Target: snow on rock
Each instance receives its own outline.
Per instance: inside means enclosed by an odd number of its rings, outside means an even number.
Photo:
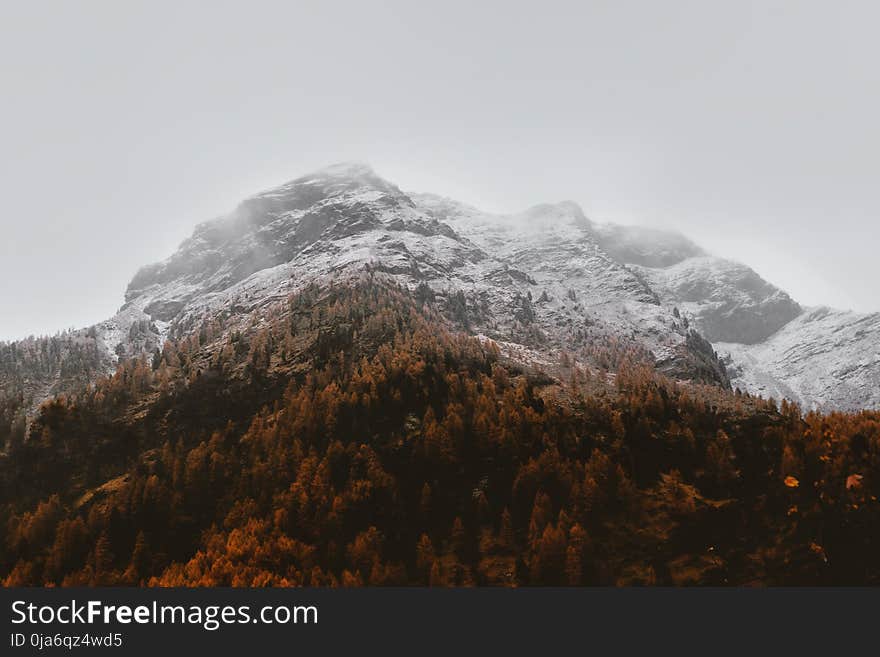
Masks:
[[[248,198],[228,215],[200,224],[169,259],[140,269],[127,288],[125,304],[116,316],[94,327],[110,369],[118,359],[152,351],[177,332],[182,334],[216,312],[240,319],[240,323],[311,282],[359,276],[367,270],[429,295],[443,312],[471,333],[495,341],[504,352],[533,364],[550,365],[559,360],[562,350],[586,353],[594,344],[610,344],[650,355],[659,369],[678,378],[693,378],[728,386],[728,377],[715,352],[724,352],[737,385],[753,392],[798,400],[807,406],[846,407],[879,406],[880,317],[820,309],[804,311],[789,296],[743,265],[711,256],[683,236],[668,231],[593,223],[573,201],[539,205],[514,215],[491,214],[453,200],[429,194],[408,194],[376,174],[369,166],[357,163],[334,165]]]
[[[751,344],[761,342],[801,313],[801,307],[784,292],[761,278],[758,274],[746,266],[732,261],[707,255],[688,258],[666,268],[639,267],[646,280],[665,302],[674,304],[689,317],[694,318],[701,332],[710,340]]]
[[[778,399],[784,397],[798,402],[806,408],[818,410],[880,408],[880,313],[863,314],[820,307],[807,310],[764,342],[754,345],[716,343],[719,354],[728,355],[731,361],[730,372],[733,384],[743,389]]]
[[[696,351],[688,330],[659,299],[641,275],[608,255],[593,224],[575,202],[539,205],[514,216],[493,215],[448,199],[422,194],[406,194],[362,164],[343,164],[323,169],[247,199],[229,215],[200,225],[168,260],[141,269],[128,287],[124,311],[114,319],[123,331],[133,323],[132,313],[143,312],[151,321],[186,327],[217,311],[249,314],[314,280],[355,274],[368,268],[413,289],[421,286],[431,290],[438,304],[472,333],[481,332],[505,344],[518,344],[544,361],[558,358],[561,349],[578,349],[594,340],[612,340],[634,345],[649,353],[671,374],[728,383],[720,365],[707,365],[715,354]]]

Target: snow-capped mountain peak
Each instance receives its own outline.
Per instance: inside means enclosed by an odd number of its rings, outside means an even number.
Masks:
[[[127,288],[125,304],[116,316],[90,329],[104,350],[108,368],[119,358],[151,351],[170,335],[184,335],[215,313],[240,318],[243,326],[258,312],[307,284],[361,275],[365,271],[391,278],[429,299],[464,329],[493,340],[548,366],[559,360],[563,350],[588,365],[598,347],[643,354],[669,375],[729,385],[729,378],[714,350],[727,357],[733,384],[753,392],[787,396],[811,407],[880,407],[880,323],[875,316],[805,309],[745,265],[715,257],[678,233],[650,228],[594,223],[575,202],[539,204],[517,214],[493,214],[441,196],[405,192],[362,163],[342,163],[325,168],[249,197],[226,216],[200,224],[169,259],[140,269]]]
[[[391,277],[409,288],[429,288],[442,307],[462,306],[455,316],[473,331],[509,344],[526,343],[552,361],[561,349],[583,349],[591,341],[623,340],[650,354],[670,373],[727,384],[727,378],[707,347],[696,348],[689,328],[673,314],[673,306],[663,307],[643,276],[610,256],[601,245],[601,236],[579,206],[571,201],[538,205],[513,215],[490,214],[452,200],[424,194],[407,194],[363,164],[336,164],[248,198],[229,215],[200,225],[168,260],[143,268],[130,283],[123,312],[149,322],[168,322],[177,327],[190,326],[206,315],[233,307],[245,313],[279,298],[312,280],[362,271],[365,267]]]

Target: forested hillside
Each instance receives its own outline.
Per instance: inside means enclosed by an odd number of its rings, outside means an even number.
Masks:
[[[39,401],[65,390],[74,389],[87,385],[106,368],[92,330],[62,333],[51,337],[29,338],[12,343],[0,342],[0,450],[9,441],[19,441],[23,439],[27,415]]]
[[[880,413],[805,415],[795,406],[663,377],[627,344],[596,344],[580,360],[560,355],[561,366],[545,372],[508,361],[493,342],[461,334],[430,302],[375,276],[352,284],[313,285],[241,326],[214,316],[151,356],[122,362],[114,374],[74,393],[44,403],[24,438],[21,416],[9,402],[0,415],[7,448],[0,460],[0,573],[5,585],[297,586],[420,585],[679,585],[880,584],[880,504]]]

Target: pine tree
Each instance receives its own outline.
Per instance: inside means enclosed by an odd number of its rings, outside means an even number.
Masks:
[[[94,553],[94,561],[95,575],[100,581],[105,583],[109,581],[115,558],[113,554],[111,544],[107,533],[103,532],[100,536],[95,546]]]
[[[440,562],[436,559],[431,566],[429,578],[429,586],[434,587],[441,587],[446,585],[446,582],[441,570]]]
[[[466,542],[466,533],[464,525],[461,518],[457,516],[455,517],[453,524],[450,537],[450,546],[453,552],[460,560],[464,560],[465,556]]]
[[[423,533],[420,538],[416,548],[416,565],[419,570],[429,575],[429,572],[435,560],[435,556],[433,545],[429,537]]]

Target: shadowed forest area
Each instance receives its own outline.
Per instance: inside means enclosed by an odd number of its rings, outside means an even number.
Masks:
[[[187,328],[153,355],[122,362],[114,374],[44,403],[28,424],[26,395],[11,391],[0,404],[0,578],[6,586],[137,585],[161,586],[564,585],[859,585],[880,583],[880,412],[805,414],[798,407],[702,384],[678,382],[658,374],[640,351],[612,342],[590,345],[591,361],[563,358],[565,371],[537,371],[507,360],[493,342],[463,335],[425,299],[379,279],[365,278],[356,283],[310,286],[247,326],[219,316]],[[90,368],[96,365],[87,344],[70,351]],[[47,355],[46,368],[64,362],[58,350]]]

